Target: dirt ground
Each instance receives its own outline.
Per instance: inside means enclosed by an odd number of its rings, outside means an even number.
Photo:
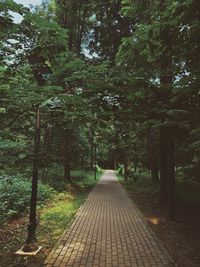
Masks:
[[[159,204],[157,200],[159,198],[156,196],[152,196],[151,194],[138,192],[136,189],[129,189],[128,192],[130,196],[133,200],[144,216],[146,220],[158,238],[165,247],[174,260],[175,266],[182,267],[200,267],[200,206],[190,206],[181,203],[177,203],[176,208],[176,221],[172,222],[167,222],[164,218],[160,211]]]

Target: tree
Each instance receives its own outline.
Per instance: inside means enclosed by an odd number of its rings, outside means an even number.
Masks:
[[[97,3],[94,3],[93,14],[91,18],[91,30],[92,34],[89,40],[89,48],[92,54],[95,53],[100,57],[104,59],[111,60],[109,61],[114,62],[117,51],[123,37],[130,36],[131,30],[131,21],[121,13],[121,1],[101,1]]]
[[[88,20],[91,15],[91,11],[92,1],[88,0],[89,1],[81,1],[83,0],[75,1],[69,0],[67,1],[52,1],[52,6],[50,6],[50,11],[52,9],[56,16],[56,19],[60,25],[64,28],[68,30],[68,37],[69,39],[68,44],[69,50],[74,52],[75,54],[80,55],[83,51],[83,44],[87,38],[88,30]]]
[[[186,58],[177,52],[180,47],[180,37],[186,36],[182,31],[185,26],[188,30],[184,19],[186,6],[191,8],[196,6],[196,1],[186,1],[174,4],[172,1],[145,1],[146,9],[141,9],[140,3],[136,1],[124,1],[123,11],[125,15],[131,18],[137,18],[137,24],[134,31],[132,32],[132,36],[124,39],[119,49],[117,59],[117,63],[121,65],[121,70],[126,69],[126,76],[130,75],[128,86],[133,90],[132,95],[129,88],[127,95],[131,102],[136,104],[135,100],[140,96],[140,109],[136,109],[134,104],[134,111],[141,115],[137,118],[141,123],[146,119],[155,128],[160,128],[161,137],[160,138],[160,170],[161,176],[160,180],[161,192],[161,202],[167,206],[167,218],[174,219],[175,166],[174,153],[174,143],[176,141],[175,135],[180,133],[180,129],[184,130],[190,122],[188,116],[191,112],[187,96],[184,100],[181,97],[184,91],[182,82],[190,76],[185,63]],[[194,91],[187,87],[195,99],[199,98],[194,95]],[[183,45],[181,49],[187,52],[187,47]],[[178,15],[175,20],[174,14]]]

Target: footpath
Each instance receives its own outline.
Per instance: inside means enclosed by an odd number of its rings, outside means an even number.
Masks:
[[[69,266],[86,267],[123,267],[128,266],[136,267],[150,266],[148,267],[161,266],[173,266],[169,257],[164,248],[161,247],[159,243],[146,224],[132,201],[128,197],[124,189],[118,181],[114,171],[107,170],[97,184],[90,193],[84,205],[79,211],[70,227],[63,235],[56,246],[51,252],[45,262],[45,266],[50,267],[65,267]]]

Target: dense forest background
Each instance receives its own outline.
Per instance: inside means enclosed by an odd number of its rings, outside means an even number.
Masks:
[[[102,168],[118,168],[128,182],[140,179],[140,174],[151,175],[152,183],[159,184],[160,192],[160,203],[168,219],[174,219],[175,183],[188,182],[197,185],[200,181],[200,45],[200,4],[198,0],[141,0],[110,0],[98,1],[88,0],[46,1],[41,5],[29,9],[11,0],[0,1],[0,175],[0,199],[1,221],[16,215],[24,209],[29,201],[28,186],[31,179],[34,154],[35,118],[38,111],[40,116],[39,138],[38,147],[39,158],[37,162],[41,189],[39,197],[44,198],[52,188],[60,191],[66,183],[73,182],[75,170],[89,171],[98,168],[97,163]],[[13,18],[14,12],[22,15],[22,21],[17,24]],[[15,201],[18,194],[24,195],[24,200]]]

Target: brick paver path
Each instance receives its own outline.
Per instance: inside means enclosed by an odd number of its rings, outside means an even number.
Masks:
[[[57,267],[72,266],[98,267],[105,266],[140,266],[173,266],[170,262],[165,250],[161,248],[157,241],[145,223],[134,204],[128,197],[125,191],[117,180],[113,171],[105,171],[105,172],[98,184],[94,188],[89,195],[87,200],[83,207],[79,210],[75,219],[66,233],[64,233],[57,245],[52,251],[45,262],[46,266],[59,266]]]

